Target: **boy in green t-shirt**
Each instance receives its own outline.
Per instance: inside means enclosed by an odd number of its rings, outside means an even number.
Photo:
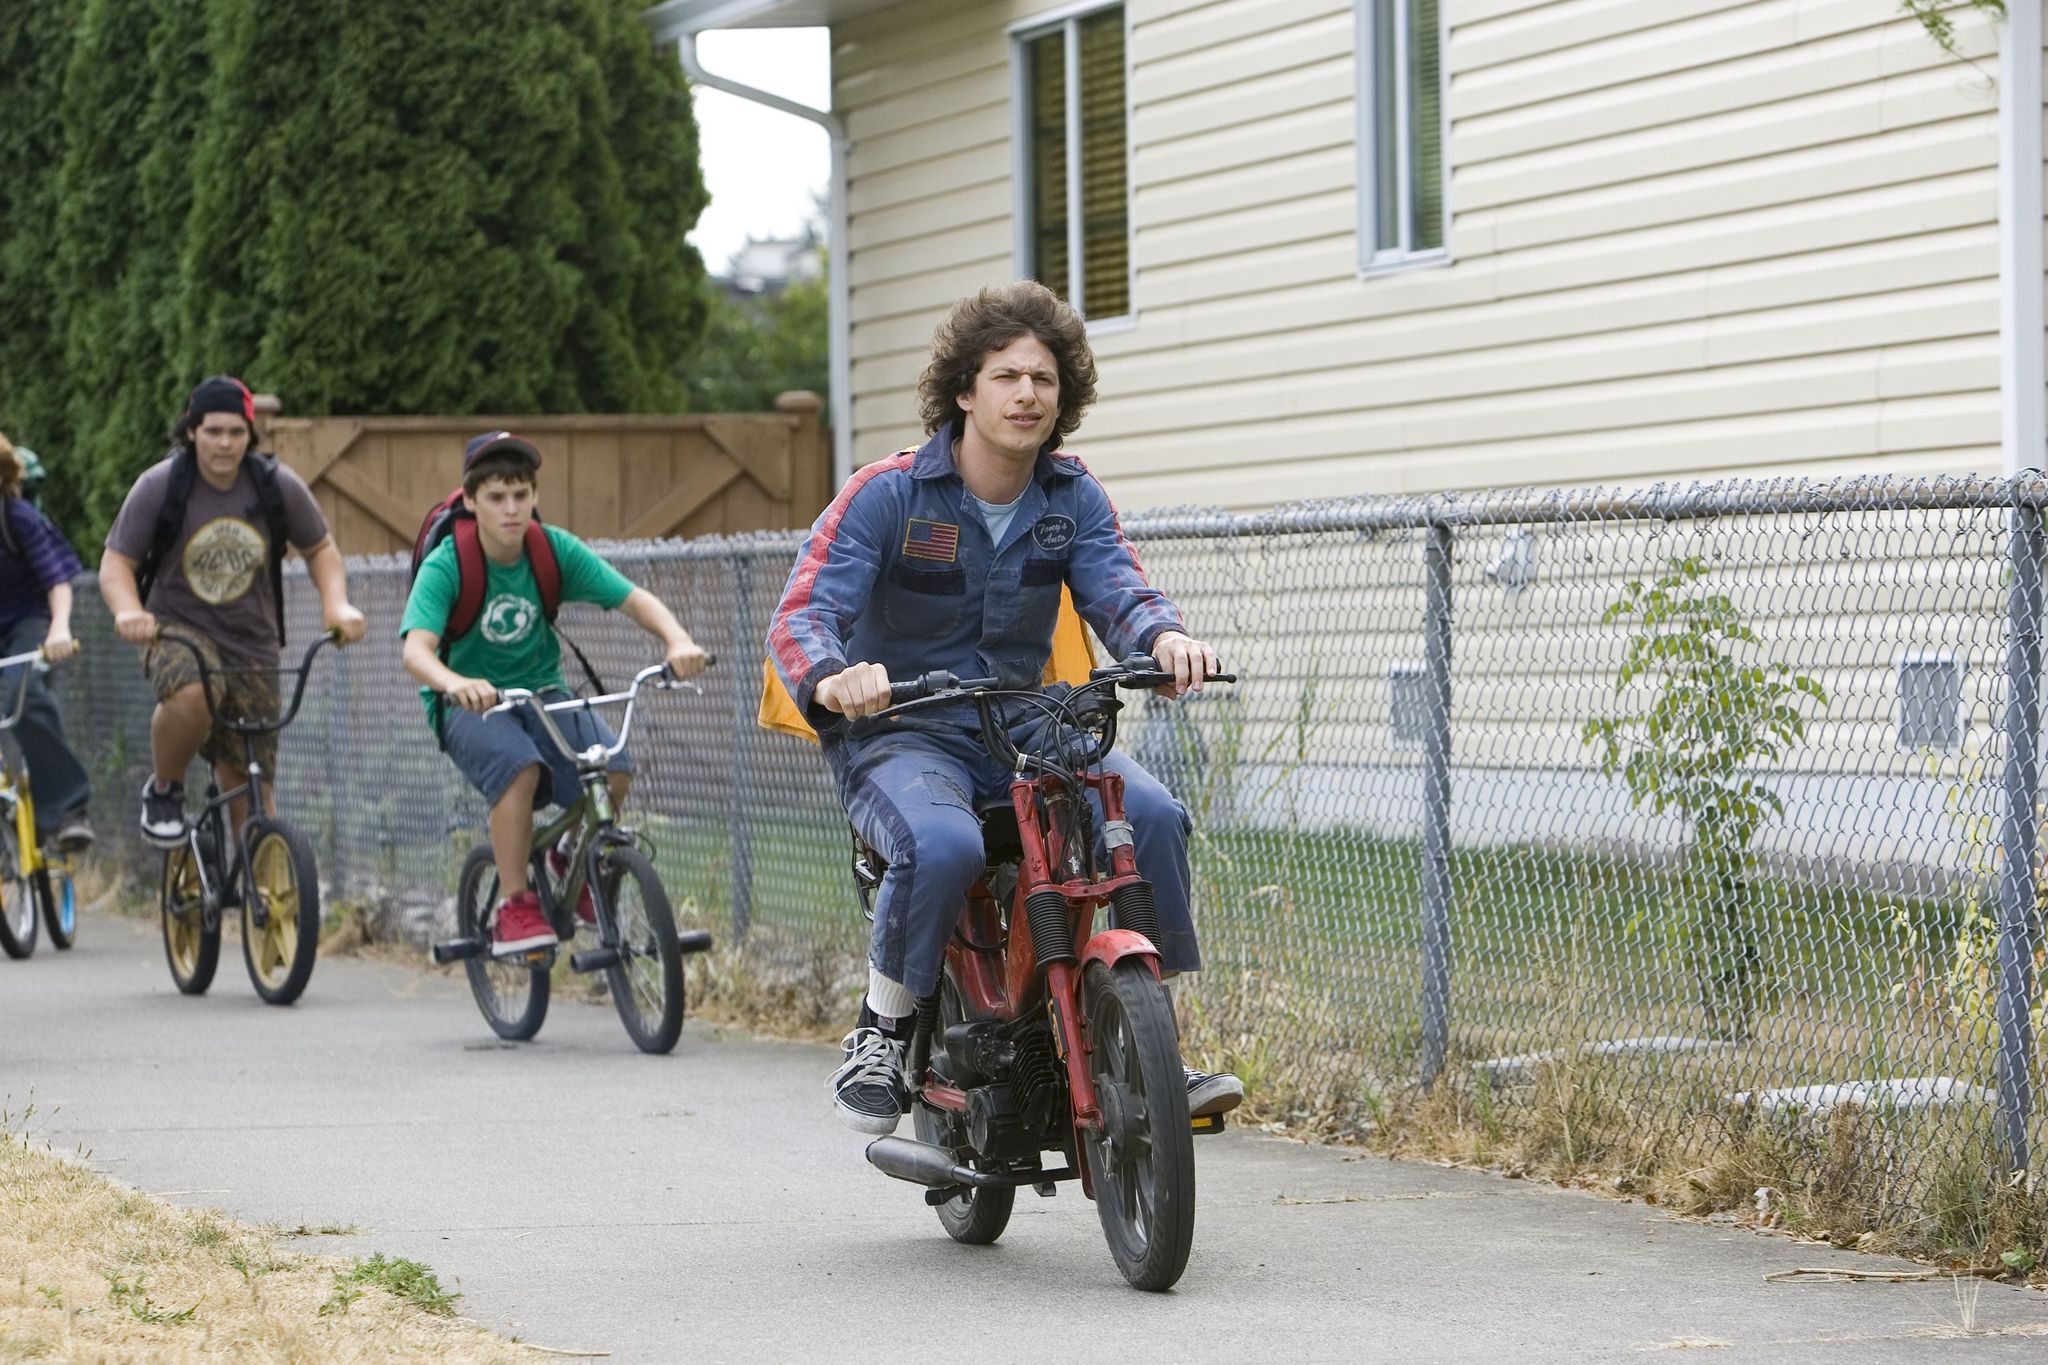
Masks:
[[[474,516],[488,577],[476,623],[452,643],[445,664],[439,648],[461,586],[454,535],[447,536],[421,563],[401,621],[404,667],[422,684],[431,716],[436,692],[452,705],[442,705],[441,747],[490,805],[489,834],[504,898],[496,910],[492,953],[509,956],[553,945],[558,939],[528,881],[527,866],[535,810],[553,800],[573,801],[579,788],[575,765],[544,732],[528,707],[486,717],[504,687],[569,695],[561,670],[558,639],[547,618],[525,546],[534,511],[540,454],[528,441],[498,431],[473,438],[465,448],[463,503]],[[561,602],[581,601],[620,611],[659,640],[675,677],[686,678],[702,671],[708,657],[660,600],[626,580],[571,533],[551,525],[543,527],[561,570]],[[579,749],[615,742],[611,731],[588,710],[553,716],[565,739]],[[613,805],[623,805],[630,782],[632,763],[623,751],[612,760],[610,782]],[[576,912],[586,923],[595,919],[587,887]],[[558,873],[565,869],[565,854],[552,849],[549,864]]]

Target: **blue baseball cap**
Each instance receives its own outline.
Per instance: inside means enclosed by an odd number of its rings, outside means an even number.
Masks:
[[[532,443],[504,429],[480,434],[469,439],[465,447],[463,470],[465,474],[484,456],[500,452],[509,452],[521,455],[536,471],[543,461],[539,451]]]

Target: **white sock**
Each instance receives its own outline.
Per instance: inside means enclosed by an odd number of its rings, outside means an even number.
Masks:
[[[916,999],[904,986],[888,978],[871,966],[867,998],[869,1009],[881,1019],[899,1020],[913,1013],[916,1006]]]

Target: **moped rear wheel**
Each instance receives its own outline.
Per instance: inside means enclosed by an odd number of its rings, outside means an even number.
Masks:
[[[1016,1187],[1004,1186],[971,1190],[934,1207],[940,1222],[952,1240],[969,1245],[992,1245],[1005,1230],[1013,1209]],[[958,1160],[966,1160],[973,1156],[961,1116],[917,1101],[913,1106],[913,1121],[918,1140],[951,1149]],[[966,1021],[958,990],[949,967],[941,982],[939,1030],[941,1038],[949,1025]]]
[[[499,900],[499,881],[491,849],[486,845],[473,848],[464,861],[458,883],[456,912],[458,936],[481,942],[484,950],[464,961],[468,979],[481,1012],[499,1037],[515,1041],[530,1040],[540,1029],[548,1008],[550,980],[547,968],[529,966],[521,959],[497,959],[489,955],[495,909]]]
[[[1088,1062],[1102,1117],[1102,1129],[1088,1133],[1087,1147],[1099,1217],[1112,1257],[1131,1286],[1154,1292],[1172,1287],[1184,1271],[1192,1243],[1195,1188],[1193,1148],[1175,1026],[1165,989],[1142,960],[1126,960],[1111,968],[1099,962],[1088,964],[1083,981],[1084,1008],[1092,1049]]]

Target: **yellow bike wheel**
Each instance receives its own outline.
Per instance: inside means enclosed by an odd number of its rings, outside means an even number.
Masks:
[[[302,835],[280,820],[262,819],[251,827],[248,864],[249,885],[243,898],[242,944],[249,975],[260,997],[270,1004],[287,1005],[296,1000],[309,982],[317,950],[320,921],[319,892],[312,851]]]
[[[160,917],[166,958],[173,980],[182,994],[202,995],[210,986],[216,972],[220,949],[220,931],[217,923],[210,929],[206,926],[201,877],[192,850],[188,845],[166,852],[161,882]]]

